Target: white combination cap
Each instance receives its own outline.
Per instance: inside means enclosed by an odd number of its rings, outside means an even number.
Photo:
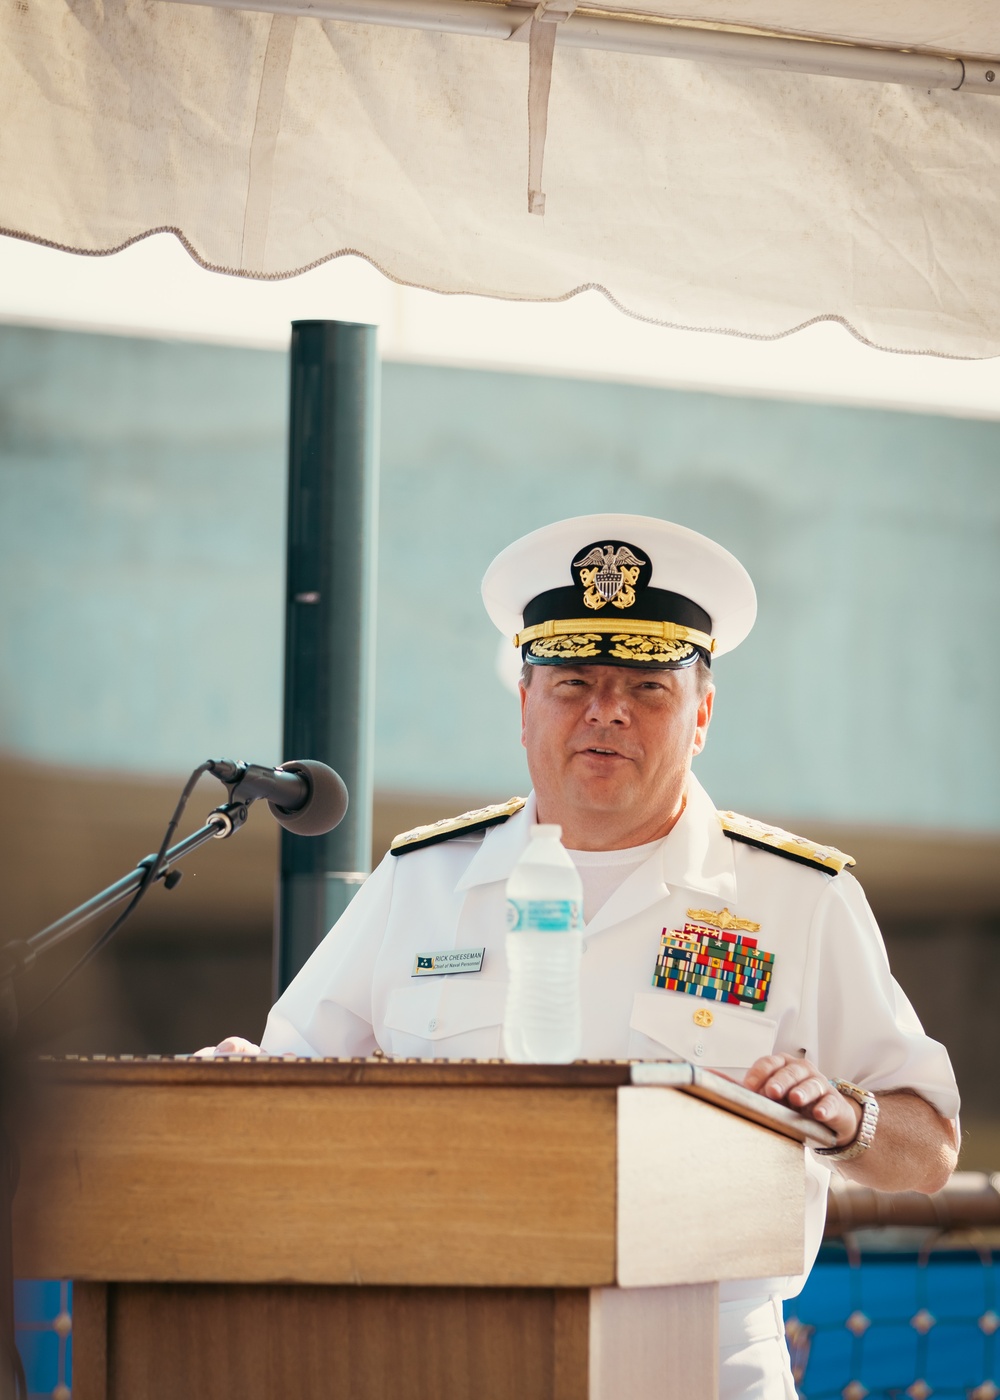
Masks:
[[[748,572],[731,553],[710,539],[683,526],[657,518],[622,514],[599,514],[559,521],[526,535],[503,550],[489,566],[482,584],[483,599],[491,620],[531,664],[606,664],[677,669],[731,651],[749,634],[756,616],[756,594]]]

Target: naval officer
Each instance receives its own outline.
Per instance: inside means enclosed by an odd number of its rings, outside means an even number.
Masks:
[[[933,1191],[943,1187],[956,1162],[958,1095],[946,1051],[928,1037],[889,969],[878,929],[845,854],[715,807],[690,768],[704,746],[714,706],[714,662],[746,638],[757,612],[752,582],[737,560],[713,541],[670,522],[624,514],[563,520],[520,539],[500,554],[484,576],[483,597],[491,619],[520,650],[522,737],[533,787],[530,795],[403,834],[272,1010],[261,1045],[271,1055],[498,1057],[506,988],[505,885],[535,822],[557,823],[583,883],[582,1054],[585,1058],[683,1059],[728,1073],[756,1091],[825,1123],[837,1135],[834,1149],[808,1152],[807,1273],[820,1243],[831,1167],[875,1189]],[[795,1400],[781,1320],[781,1300],[800,1290],[805,1275],[723,1284],[720,1303],[720,1388],[724,1399]],[[458,976],[413,976],[422,961],[472,949],[479,971]],[[692,957],[710,944],[732,950],[703,977]],[[233,1038],[216,1052],[255,1050]]]

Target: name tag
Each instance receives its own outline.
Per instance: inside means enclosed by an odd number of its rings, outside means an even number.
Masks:
[[[435,976],[477,972],[481,970],[486,947],[468,949],[447,951],[417,955],[411,976],[415,977],[435,975]]]

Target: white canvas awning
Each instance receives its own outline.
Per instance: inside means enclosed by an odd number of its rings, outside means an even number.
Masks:
[[[535,184],[545,112],[545,45],[527,43],[533,10],[479,0],[259,0],[259,12],[153,0],[8,0],[0,14],[0,232],[84,253],[109,253],[155,230],[172,230],[206,268],[256,278],[285,277],[344,253],[359,253],[396,280],[441,291],[552,301],[595,286],[631,315],[675,325],[771,338],[823,317],[841,320],[864,340],[897,350],[963,356],[1000,354],[998,167],[1000,152],[1000,16],[987,0],[714,0],[675,6],[656,0],[593,7],[543,0],[541,22],[555,40],[544,147],[544,216],[527,212],[529,55],[533,60]]]

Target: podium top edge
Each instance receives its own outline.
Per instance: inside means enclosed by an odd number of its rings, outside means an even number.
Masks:
[[[257,1086],[298,1085],[304,1086],[439,1087],[614,1088],[630,1084],[631,1063],[626,1061],[597,1061],[558,1065],[514,1064],[503,1061],[353,1059],[229,1056],[214,1059],[189,1056],[121,1057],[45,1057],[36,1062],[35,1077],[47,1083],[69,1083]]]
[[[431,1060],[372,1058],[305,1058],[235,1055],[216,1058],[181,1055],[173,1056],[91,1056],[41,1057],[34,1063],[32,1078],[40,1087],[64,1084],[274,1087],[289,1085],[316,1087],[323,1086],[493,1088],[608,1090],[626,1086],[679,1090],[800,1141],[828,1147],[835,1139],[829,1129],[728,1079],[684,1061],[580,1061],[569,1064],[517,1064],[499,1060]]]

